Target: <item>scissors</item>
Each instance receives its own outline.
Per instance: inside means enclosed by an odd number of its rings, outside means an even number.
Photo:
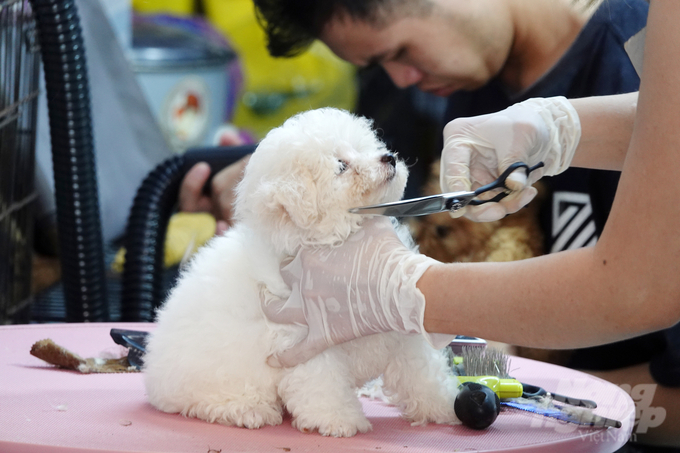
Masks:
[[[520,168],[524,168],[527,176],[533,171],[544,166],[543,161],[531,167],[522,162],[517,162],[510,165],[496,180],[473,191],[454,192],[399,201],[369,206],[351,208],[349,212],[367,215],[379,215],[399,217],[406,216],[420,216],[447,211],[454,212],[459,210],[468,205],[476,206],[490,202],[497,202],[509,195],[511,190],[506,184],[506,180],[511,173]],[[505,190],[489,199],[483,200],[476,198],[481,194],[496,189]]]

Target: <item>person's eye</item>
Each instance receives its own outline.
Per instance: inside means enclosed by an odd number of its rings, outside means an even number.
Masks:
[[[339,163],[338,168],[338,174],[342,174],[344,172],[348,169],[349,165],[346,161],[342,160],[339,159],[338,162]]]

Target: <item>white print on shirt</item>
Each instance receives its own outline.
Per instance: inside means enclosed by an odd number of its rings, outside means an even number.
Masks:
[[[584,193],[560,191],[553,194],[552,222],[552,242],[551,253],[594,245],[597,241],[596,226],[592,214],[592,207],[589,195]]]

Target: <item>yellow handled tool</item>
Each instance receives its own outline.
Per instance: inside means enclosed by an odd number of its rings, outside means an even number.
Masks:
[[[457,376],[460,384],[467,382],[475,382],[486,386],[493,390],[497,394],[500,399],[522,397],[523,393],[523,385],[518,381],[514,379],[500,378],[496,376]]]

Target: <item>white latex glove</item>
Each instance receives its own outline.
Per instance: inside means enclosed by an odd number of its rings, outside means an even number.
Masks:
[[[285,301],[270,295],[262,300],[262,308],[265,315],[271,322],[304,325],[309,327],[308,336],[301,342],[277,356],[270,356],[269,365],[289,367],[305,361],[333,345],[371,334],[394,331],[411,334],[423,334],[435,348],[441,348],[450,342],[453,336],[430,335],[423,328],[425,298],[415,285],[426,269],[436,261],[407,248],[397,236],[389,218],[379,217],[366,220],[363,228],[338,247],[303,249],[282,271],[283,280],[292,288],[291,296]]]
[[[577,112],[566,98],[562,97],[533,98],[514,105],[500,112],[475,117],[454,119],[444,127],[444,146],[441,157],[440,184],[443,192],[469,191],[492,182],[510,165],[516,162],[523,162],[531,167],[542,161],[545,166],[532,172],[527,179],[524,169],[514,171],[507,180],[508,187],[515,191],[499,202],[467,207],[450,214],[454,217],[464,216],[475,221],[494,221],[519,210],[532,200],[538,191],[530,186],[543,176],[554,176],[564,171],[569,167],[581,135],[581,126]]]

